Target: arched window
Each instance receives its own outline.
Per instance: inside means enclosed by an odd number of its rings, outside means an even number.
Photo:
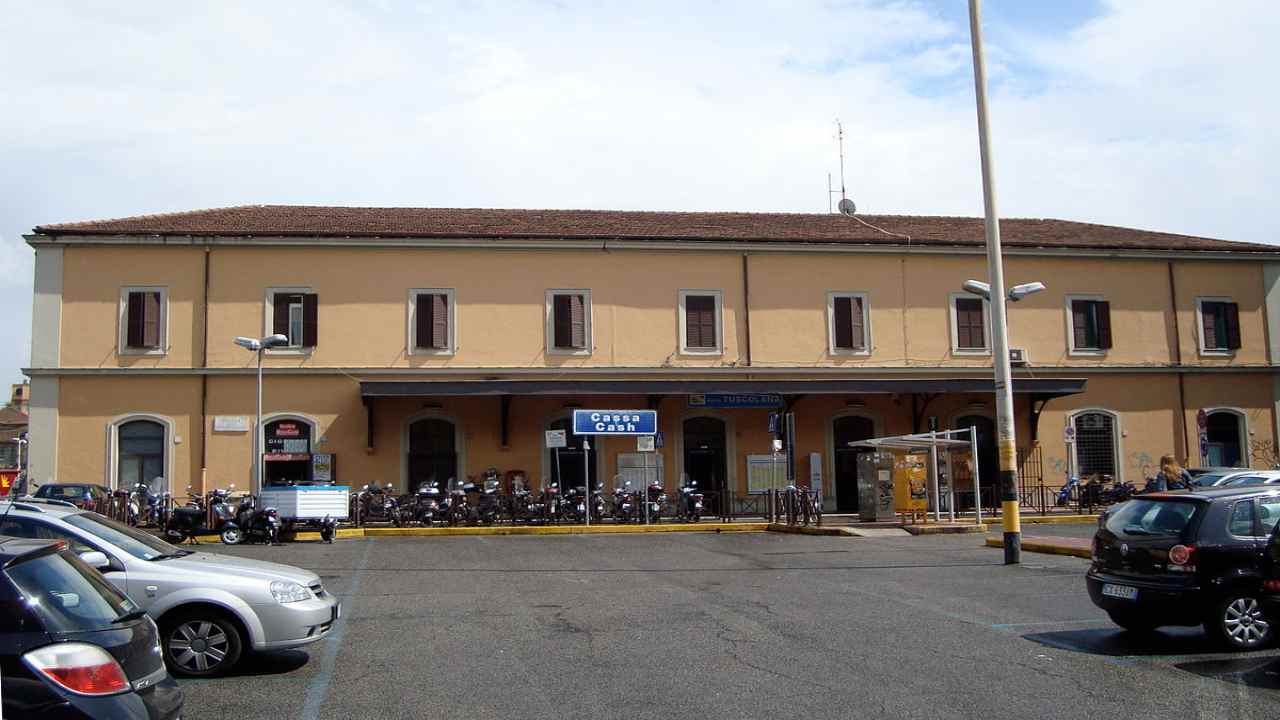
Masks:
[[[166,477],[165,456],[166,430],[160,422],[139,419],[120,424],[116,430],[117,453],[117,487],[128,488],[140,482],[146,484],[156,493],[168,490]]]
[[[1086,411],[1076,414],[1072,419],[1075,435],[1076,474],[1083,479],[1090,476],[1101,474],[1117,477],[1117,465],[1116,418],[1112,413],[1104,411]]]
[[[1204,464],[1209,467],[1248,467],[1249,459],[1245,451],[1246,441],[1243,415],[1237,411],[1224,409],[1209,411],[1206,418],[1205,432],[1207,443]]]

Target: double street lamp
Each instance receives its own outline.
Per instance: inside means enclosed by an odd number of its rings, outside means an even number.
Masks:
[[[234,343],[239,346],[256,354],[257,375],[256,390],[256,416],[252,441],[252,476],[251,491],[255,496],[260,493],[261,481],[261,455],[260,446],[262,431],[262,391],[263,385],[262,364],[263,352],[271,348],[287,346],[290,338],[282,334],[274,334],[261,338],[252,338],[240,336],[234,338]]]

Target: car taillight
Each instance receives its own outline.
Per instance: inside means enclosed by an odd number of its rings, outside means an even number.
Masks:
[[[119,693],[130,689],[130,684],[121,666],[111,655],[98,646],[83,643],[69,642],[46,646],[23,654],[23,661],[33,670],[45,676],[64,689],[80,695],[101,696]]]
[[[1194,546],[1187,546],[1179,544],[1172,547],[1169,551],[1169,563],[1180,566],[1188,564],[1194,551]]]
[[[1263,589],[1268,592],[1280,593],[1280,579],[1271,579],[1263,581]]]

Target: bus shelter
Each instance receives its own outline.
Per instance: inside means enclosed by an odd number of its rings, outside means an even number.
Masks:
[[[953,451],[968,451],[973,465],[971,474],[973,479],[975,498],[980,496],[977,443],[977,427],[966,428],[867,439],[848,443],[850,447],[876,453],[889,453],[899,458],[927,454],[927,479],[925,492],[929,501],[926,507],[926,519],[931,506],[934,521],[941,522],[945,505],[950,521],[956,521],[954,475],[950,470]],[[945,467],[947,481],[945,495],[940,487],[941,467]],[[900,487],[897,492],[909,499],[903,505],[909,505],[913,488],[907,487],[904,495]],[[981,503],[976,503],[976,522],[982,522],[982,512]],[[860,482],[876,483],[875,477],[860,478]]]

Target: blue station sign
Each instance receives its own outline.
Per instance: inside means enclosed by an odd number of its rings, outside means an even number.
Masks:
[[[765,408],[778,407],[783,405],[782,397],[778,394],[764,393],[707,393],[689,395],[688,406],[694,408]]]
[[[653,410],[589,410],[579,409],[573,411],[573,434],[578,435],[654,435],[657,431],[657,412]]]

